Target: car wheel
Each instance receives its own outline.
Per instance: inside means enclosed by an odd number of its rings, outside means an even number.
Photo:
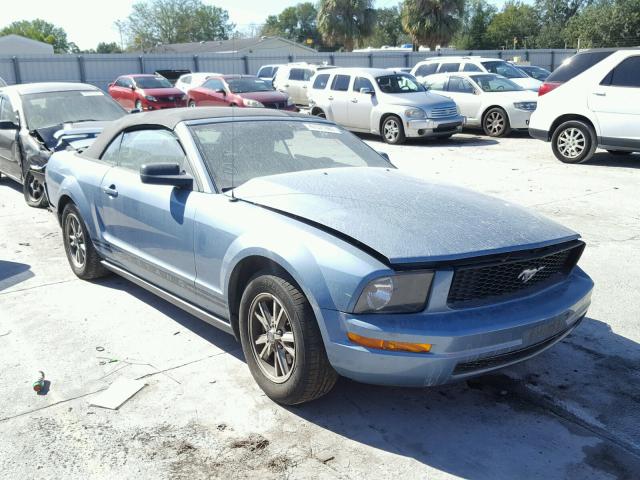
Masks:
[[[48,203],[45,192],[44,186],[31,172],[27,172],[26,176],[23,183],[23,192],[26,203],[31,207],[42,208],[46,207]]]
[[[402,122],[398,116],[392,115],[387,117],[384,121],[382,125],[382,137],[385,142],[389,144],[399,144],[403,143],[406,139]]]
[[[196,104],[194,100],[190,100],[188,103],[188,107],[193,108],[197,107],[196,106]]]
[[[590,159],[595,151],[597,144],[595,140],[595,133],[591,127],[582,121],[575,120],[565,122],[556,128],[552,136],[552,146],[553,152],[557,159],[565,163],[569,163],[573,164],[586,162]]]
[[[107,275],[109,272],[101,263],[101,259],[94,247],[85,225],[76,206],[70,203],[65,206],[62,216],[63,241],[66,254],[70,265],[74,273],[81,279],[88,280]]]
[[[629,155],[633,153],[634,152],[629,151],[613,150],[607,150],[607,152],[613,155]]]
[[[135,109],[139,109],[137,110],[143,111],[143,106],[141,101],[140,100],[136,100],[135,105]]]
[[[319,329],[312,309],[306,298],[293,284],[278,275],[258,274],[250,281],[242,295],[240,308],[239,327],[242,346],[247,363],[253,377],[268,397],[279,403],[290,405],[311,401],[329,392],[337,380],[337,374],[329,363]]]
[[[485,134],[492,137],[501,137],[507,135],[511,130],[508,115],[502,108],[496,107],[486,111],[483,120],[483,129]]]
[[[316,116],[320,118],[322,118],[326,119],[326,115],[324,111],[320,109],[317,109],[314,114]]]

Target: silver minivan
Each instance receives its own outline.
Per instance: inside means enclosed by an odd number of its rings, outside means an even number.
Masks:
[[[279,67],[273,79],[273,85],[275,89],[288,94],[295,104],[301,106],[307,106],[309,101],[308,96],[309,81],[316,72],[322,70],[330,69],[336,67],[329,65],[317,65],[305,63],[294,63],[283,65]]]
[[[353,131],[381,135],[384,141],[391,144],[400,144],[408,137],[432,137],[447,138],[461,130],[464,121],[454,101],[448,98],[428,91],[410,74],[381,69],[365,68],[339,68],[329,71],[319,71],[312,79],[309,94],[311,114],[327,118]]]

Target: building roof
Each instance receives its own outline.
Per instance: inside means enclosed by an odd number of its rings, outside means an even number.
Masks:
[[[1,88],[4,91],[14,91],[21,95],[50,92],[71,91],[99,91],[99,89],[92,85],[82,83],[62,82],[41,82],[37,83],[17,84]]]
[[[158,110],[126,115],[108,125],[98,137],[92,145],[82,155],[93,158],[99,158],[114,137],[124,130],[146,127],[153,128],[163,127],[169,129],[174,129],[180,122],[221,118],[264,117],[296,117],[305,118],[311,121],[318,121],[318,118],[311,118],[307,115],[299,114],[278,110],[259,108],[211,107],[185,108],[160,109]]]
[[[25,43],[29,43],[36,44],[53,48],[51,44],[32,39],[30,38],[15,34],[8,34],[0,36],[0,43],[6,42],[15,39],[19,40]]]
[[[316,52],[316,50],[306,46],[281,37],[257,37],[253,38],[240,38],[225,40],[205,41],[201,42],[183,43],[168,44],[160,45],[154,49],[154,53],[232,53],[250,49],[258,46],[263,43],[274,40],[284,44],[307,50],[310,52]]]

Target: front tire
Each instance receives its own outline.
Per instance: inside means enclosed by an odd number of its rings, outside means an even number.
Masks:
[[[484,115],[482,124],[484,133],[489,136],[494,137],[502,137],[508,135],[511,130],[509,119],[506,111],[499,107],[495,107],[488,110]]]
[[[44,208],[48,206],[44,185],[29,171],[28,171],[24,179],[23,186],[23,192],[26,203],[31,207],[40,208]]]
[[[597,146],[596,135],[591,126],[579,120],[572,120],[563,123],[556,128],[552,136],[552,146],[553,152],[557,159],[564,163],[575,164],[582,163],[588,161],[593,155]]]
[[[337,374],[329,363],[316,319],[309,303],[305,297],[292,283],[278,275],[257,274],[248,284],[242,296],[239,315],[239,327],[242,346],[247,364],[254,379],[269,398],[281,404],[292,405],[311,401],[329,392],[337,381]]]
[[[140,100],[136,100],[135,105],[135,109],[139,110],[141,113],[144,109],[142,103]]]
[[[188,105],[188,107],[193,108],[197,107],[196,106],[196,104],[194,100],[189,100]]]
[[[400,118],[394,115],[389,115],[391,116],[386,117],[382,124],[382,137],[385,142],[389,144],[395,145],[404,143],[406,139],[404,128],[402,122]]]
[[[88,232],[80,214],[77,208],[74,204],[70,203],[65,206],[62,215],[63,242],[66,254],[72,270],[81,279],[88,280],[101,277],[110,273],[101,263],[101,259],[94,247]]]

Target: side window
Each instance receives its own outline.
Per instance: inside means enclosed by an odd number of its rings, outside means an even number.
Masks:
[[[468,93],[474,93],[474,88],[466,79],[452,76],[451,78],[450,76],[447,90],[451,92]]]
[[[602,83],[602,84],[607,85],[625,87],[631,87],[640,88],[640,56],[628,57],[623,61],[610,72]]]
[[[16,122],[16,117],[14,109],[10,101],[7,97],[3,96],[4,97],[0,97],[0,121],[5,122]]]
[[[463,69],[463,71],[468,72],[481,72],[482,70],[476,65],[472,63],[465,63]]]
[[[129,88],[133,86],[133,82],[132,79],[125,77],[126,78],[122,78],[122,86],[125,87]]]
[[[218,79],[209,79],[203,84],[203,88],[204,88],[216,91],[217,90],[224,90],[224,86],[222,82]]]
[[[450,72],[457,72],[459,71],[460,63],[444,63],[442,64],[441,64],[439,69],[438,71],[439,73]]]
[[[348,91],[350,81],[351,77],[348,75],[335,75],[331,86],[331,90],[340,91]]]
[[[289,80],[304,80],[304,69],[298,68],[292,68],[289,73]]]
[[[312,88],[315,89],[325,89],[328,82],[329,76],[329,74],[318,74],[315,79]]]
[[[193,78],[189,75],[186,76],[182,78],[182,83],[189,84],[191,84],[192,79]]]
[[[107,148],[103,153],[101,157],[102,161],[110,164],[115,166],[117,163],[118,155],[123,135],[124,134],[120,134],[111,142]]]
[[[118,166],[138,172],[141,166],[146,164],[161,163],[176,163],[180,165],[181,169],[191,173],[184,151],[173,133],[167,130],[155,129],[153,130],[138,130],[125,132],[122,139],[118,156]]]
[[[446,87],[447,83],[447,79],[446,77],[444,78],[439,78],[432,80],[426,80],[425,85],[428,89],[429,90],[444,91]]]
[[[424,65],[419,66],[417,70],[416,71],[416,76],[425,76],[433,74],[435,74],[439,65],[440,64],[433,62],[435,63],[422,64]]]
[[[313,75],[314,73],[314,71],[306,69],[304,69],[303,72],[303,80],[305,81],[309,81]]]
[[[369,79],[362,77],[356,77],[353,88],[354,91],[359,92],[363,88],[369,89],[371,91],[375,91],[373,86]]]
[[[272,71],[271,67],[261,67],[258,72],[257,75],[259,77],[268,77],[271,75],[271,71]]]

